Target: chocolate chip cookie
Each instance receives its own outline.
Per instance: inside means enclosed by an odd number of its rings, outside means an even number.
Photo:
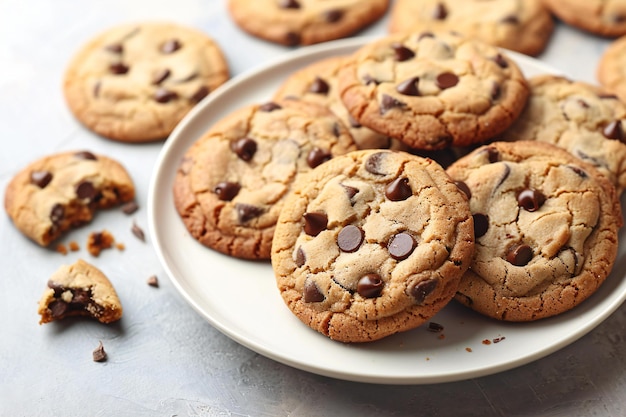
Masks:
[[[568,24],[591,33],[603,36],[616,37],[626,34],[626,3],[622,0],[542,0],[546,7],[556,16]]]
[[[551,143],[567,150],[574,155],[593,165],[611,180],[620,192],[626,187],[626,136],[624,132],[624,119],[626,119],[626,107],[617,97],[598,87],[584,82],[574,81],[561,76],[547,75],[539,75],[529,79],[531,92],[525,109],[516,121],[501,137],[506,140],[533,140]]]
[[[170,23],[144,22],[113,27],[98,35],[82,47],[70,62],[65,73],[63,89],[68,106],[77,119],[91,130],[107,138],[127,142],[143,142],[164,139],[193,106],[228,79],[229,72],[225,58],[215,41],[200,31]]]
[[[592,166],[555,145],[533,141],[495,142],[477,149],[448,168],[447,173],[464,188],[470,197],[470,207],[474,220],[475,252],[472,264],[461,280],[456,298],[461,303],[487,316],[506,321],[531,321],[563,313],[578,305],[596,291],[610,273],[616,257],[618,232],[622,224],[621,208],[612,184]]]
[[[6,211],[18,229],[25,235],[42,246],[47,246],[70,229],[90,222],[97,210],[108,208],[134,199],[135,193],[133,181],[123,166],[118,162],[108,157],[87,151],[65,152],[44,157],[30,164],[16,175],[7,185],[4,204]]]
[[[287,306],[303,323],[334,340],[345,342],[368,342],[420,326],[448,303],[455,294],[459,280],[470,264],[473,251],[473,223],[466,196],[433,160],[405,153],[385,150],[361,150],[338,157],[302,176],[293,186],[293,191],[286,200],[275,231],[271,258],[279,289]]]
[[[616,95],[624,102],[626,102],[626,36],[612,42],[604,51],[599,61],[596,71],[596,75],[597,79],[602,86]]]
[[[450,32],[426,32],[394,35],[369,43],[354,53],[339,74],[339,88],[342,101],[354,119],[371,129],[400,140],[410,147],[430,150],[456,146],[466,146],[485,141],[502,132],[515,120],[525,105],[528,94],[528,86],[523,74],[514,61],[494,46]]]
[[[280,44],[291,46],[313,44],[349,36],[362,29],[381,18],[388,8],[389,0],[336,0],[332,1],[318,0],[228,0],[228,10],[235,23],[245,31],[257,37]]]
[[[39,303],[38,313],[41,315],[40,324],[47,323],[70,316],[86,316],[94,318],[103,323],[110,323],[118,320],[122,317],[123,309],[115,289],[105,274],[93,265],[81,259],[71,265],[63,265],[52,275],[48,282],[47,287]]]
[[[250,259],[269,259],[274,228],[285,199],[296,177],[336,156],[355,150],[356,146],[347,129],[331,111],[314,103],[295,100],[283,100],[239,109],[217,123],[187,151],[176,174],[173,193],[176,208],[190,234],[201,243],[220,252],[236,257]]]
[[[473,0],[396,0],[391,11],[389,30],[392,34],[410,31],[430,31],[453,30],[494,45],[513,50],[529,55],[537,55],[542,52],[550,39],[554,28],[553,18],[540,0],[503,0],[495,1]]]

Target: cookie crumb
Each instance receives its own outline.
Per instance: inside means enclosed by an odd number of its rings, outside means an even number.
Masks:
[[[120,251],[124,251],[125,250],[125,246],[124,244],[120,242],[115,244],[116,248]]]
[[[87,245],[87,249],[90,254],[97,257],[103,249],[108,249],[112,247],[115,240],[112,234],[106,230],[101,231],[103,232],[92,232],[88,237]]]
[[[107,354],[105,350],[101,341],[99,341],[99,343],[98,347],[94,350],[93,351],[93,361],[98,362],[103,362],[107,360]]]
[[[56,246],[56,250],[57,252],[62,254],[63,255],[67,255],[68,251],[65,245],[60,243]]]
[[[492,340],[493,343],[498,343],[502,341],[503,340],[505,340],[505,337],[503,336],[501,337],[499,337]]]
[[[482,344],[486,345],[490,345],[492,342],[488,339],[484,339],[482,342]]]
[[[438,339],[442,340],[445,339],[445,334],[442,333],[438,335]]]
[[[438,323],[433,322],[429,322],[427,329],[428,331],[438,333],[442,332],[444,330],[444,326]]]
[[[134,201],[130,201],[122,205],[122,210],[124,213],[129,215],[135,213],[138,209],[139,208],[138,204]]]
[[[81,250],[79,244],[75,241],[70,241],[68,245],[70,250],[74,252]]]
[[[159,286],[158,279],[156,275],[153,275],[149,277],[147,281],[147,284],[153,287],[154,287],[158,288]]]
[[[473,350],[469,347],[466,347],[465,349],[466,351],[471,353],[472,351]]]
[[[131,230],[134,235],[140,240],[144,242],[145,242],[145,235],[142,229],[134,222],[133,223]]]

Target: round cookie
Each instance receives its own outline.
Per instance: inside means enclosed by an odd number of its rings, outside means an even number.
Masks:
[[[271,259],[280,292],[286,305],[303,323],[334,340],[345,342],[367,342],[418,327],[443,308],[454,296],[459,280],[470,264],[473,251],[473,223],[466,197],[435,161],[406,153],[386,150],[360,150],[334,159],[303,176],[294,184],[293,191],[286,200],[275,231]]]
[[[596,70],[596,78],[602,86],[619,97],[624,102],[626,102],[626,35],[612,42],[603,53],[598,63]]]
[[[554,24],[552,17],[540,0],[501,0],[497,1],[471,0],[396,0],[392,8],[389,24],[389,33],[411,32],[430,30],[434,31],[453,30],[494,45],[529,55],[537,55],[543,51],[553,32]]]
[[[176,174],[173,191],[176,208],[190,234],[201,243],[224,254],[247,259],[269,259],[274,228],[284,201],[296,177],[335,156],[357,149],[346,128],[331,111],[314,103],[295,100],[284,100],[260,105],[252,105],[238,110],[221,120],[189,148]]]
[[[461,280],[455,300],[487,316],[506,321],[531,321],[563,313],[578,305],[595,292],[609,274],[616,258],[618,231],[622,224],[621,208],[612,184],[593,167],[560,148],[547,143],[531,141],[497,142],[479,148],[456,162],[447,171],[452,178],[463,184],[470,197],[470,206],[474,221],[476,245],[472,264]]]
[[[169,23],[147,22],[121,25],[109,29],[95,37],[81,48],[70,62],[65,73],[63,88],[67,104],[75,117],[89,129],[102,136],[124,142],[143,142],[164,139],[193,106],[228,79],[229,71],[224,56],[216,43],[203,33],[190,28]]]
[[[275,93],[274,98],[279,99],[293,97],[317,103],[328,108],[336,114],[348,128],[359,149],[380,149],[409,150],[409,148],[401,142],[378,133],[358,123],[350,116],[339,95],[338,84],[338,73],[346,61],[346,57],[340,56],[334,56],[314,63],[297,71],[287,78]]]
[[[598,35],[610,37],[617,37],[626,34],[626,1],[622,0],[542,0],[545,6],[556,16],[568,24],[591,33]]]
[[[554,144],[567,150],[574,155],[595,166],[602,174],[606,175],[620,191],[626,188],[626,136],[624,132],[624,119],[626,119],[626,106],[615,96],[596,86],[578,81],[573,81],[561,76],[547,75],[539,75],[529,79],[530,95],[525,109],[515,122],[501,137],[505,140],[534,140]]]
[[[41,246],[47,246],[70,229],[90,222],[97,210],[108,208],[134,199],[135,189],[132,180],[123,166],[113,159],[86,151],[65,152],[44,157],[30,164],[12,178],[6,188],[4,205],[9,216],[20,231]]]
[[[241,28],[252,35],[273,42],[289,46],[308,45],[346,37],[351,35],[381,18],[385,13],[389,4],[389,0],[336,0],[332,1],[318,0],[229,0],[228,5],[228,10],[235,23]]]
[[[342,101],[350,113],[359,123],[379,132],[400,140],[410,147],[431,150],[455,146],[466,146],[486,141],[505,130],[517,117],[524,107],[528,94],[527,82],[517,64],[495,47],[451,32],[395,34],[368,44],[354,53],[339,74],[339,87]]]

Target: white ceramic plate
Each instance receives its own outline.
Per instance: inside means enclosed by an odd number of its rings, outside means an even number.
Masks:
[[[536,360],[569,344],[587,333],[619,307],[626,297],[626,249],[620,248],[619,257],[613,272],[596,294],[572,311],[554,318],[524,324],[504,323],[485,318],[454,303],[448,305],[431,320],[444,326],[443,333],[428,332],[426,326],[372,343],[350,345],[334,342],[302,324],[285,306],[276,287],[273,272],[269,263],[244,261],[224,256],[201,245],[189,235],[174,208],[172,189],[175,172],[184,153],[211,125],[224,116],[245,105],[269,101],[277,87],[295,70],[327,56],[350,53],[371,39],[354,38],[301,49],[287,54],[283,58],[234,78],[198,105],[178,126],[165,144],[156,164],[149,191],[149,227],[160,261],[176,287],[193,308],[219,330],[239,343],[265,356],[294,367],[326,376],[355,381],[391,384],[425,384],[460,380],[499,372]],[[527,76],[556,71],[531,58],[510,52]]]

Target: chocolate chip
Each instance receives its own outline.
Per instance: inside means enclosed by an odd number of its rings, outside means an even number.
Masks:
[[[471,199],[472,194],[470,189],[465,182],[461,181],[454,181],[454,182],[458,189],[464,193],[467,197],[469,199]]]
[[[296,257],[295,262],[297,267],[299,267],[303,266],[306,262],[306,255],[304,251],[301,247],[299,247],[296,252]]]
[[[93,96],[96,98],[98,98],[100,93],[101,83],[100,81],[97,81],[94,86],[93,89]]]
[[[420,94],[418,87],[419,77],[412,77],[402,82],[396,86],[396,91],[403,95],[414,96],[419,96]]]
[[[366,85],[373,84],[377,85],[380,84],[380,81],[379,81],[368,74],[365,74],[363,77],[363,83]]]
[[[100,341],[98,346],[92,353],[92,355],[93,361],[98,362],[102,362],[107,360],[107,355],[104,349],[102,342]]]
[[[72,289],[72,297],[70,306],[74,309],[81,309],[85,307],[90,302],[91,298],[90,291],[85,290],[81,289]]]
[[[406,232],[402,232],[393,236],[389,242],[387,247],[391,257],[399,261],[406,259],[414,250],[417,245],[416,241],[411,235]]]
[[[380,110],[380,114],[383,115],[393,108],[403,108],[407,104],[387,94],[383,94],[381,99]]]
[[[487,215],[481,213],[473,214],[474,230],[475,239],[483,236],[487,233],[489,226],[489,219]]]
[[[604,127],[602,132],[605,137],[609,139],[618,140],[624,142],[624,132],[622,128],[621,120],[614,120],[608,124]]]
[[[519,24],[519,19],[517,16],[513,15],[509,15],[500,20],[502,23],[513,24]]]
[[[119,62],[120,63],[114,63],[109,66],[109,68],[110,72],[116,75],[121,75],[125,74],[129,71],[129,67],[123,63]]]
[[[197,103],[199,102],[208,95],[210,91],[208,87],[204,86],[200,86],[196,91],[190,98],[190,99],[193,103]]]
[[[432,14],[432,17],[437,20],[443,20],[447,17],[448,13],[447,9],[443,3],[438,3],[435,8]]]
[[[89,181],[81,181],[76,187],[75,191],[78,198],[81,199],[91,200],[95,199],[96,195],[97,195],[97,191],[93,184]]]
[[[160,51],[165,54],[170,54],[178,50],[182,47],[182,44],[176,39],[171,39],[162,44],[160,48]]]
[[[411,187],[410,187],[408,178],[398,178],[391,182],[385,189],[385,194],[388,199],[392,201],[401,201],[406,199],[413,195]]]
[[[53,177],[52,173],[48,171],[32,171],[30,175],[30,182],[38,187],[43,189],[49,184]]]
[[[442,332],[444,330],[444,326],[438,323],[434,322],[429,322],[427,329],[428,331],[436,333]]]
[[[587,102],[582,99],[577,99],[576,101],[579,106],[585,109],[590,108],[590,106]]]
[[[309,88],[309,92],[326,95],[329,91],[330,88],[328,83],[320,77],[316,76]]]
[[[235,207],[238,217],[239,222],[242,224],[254,218],[258,217],[263,214],[264,210],[260,207],[252,205],[240,203],[236,203]]]
[[[490,96],[492,101],[496,101],[501,95],[501,89],[500,85],[496,82],[492,82],[492,87],[490,92]]]
[[[614,94],[603,93],[598,95],[598,97],[601,99],[606,99],[617,100],[618,98],[618,96]]]
[[[61,300],[54,300],[47,306],[50,311],[52,318],[57,319],[61,317],[65,314],[66,314],[69,309],[69,308],[68,304]]]
[[[226,201],[230,201],[237,195],[241,188],[240,184],[233,182],[220,182],[214,187],[214,192],[217,196],[219,200]]]
[[[322,231],[326,229],[328,222],[328,218],[325,213],[317,212],[308,212],[303,215],[305,224],[304,225],[304,232],[308,235],[312,236],[316,236]]]
[[[360,228],[354,225],[347,225],[340,231],[337,237],[337,242],[339,249],[345,252],[355,252],[359,248],[363,241],[364,237],[364,231]]]
[[[383,169],[383,160],[385,159],[387,152],[378,152],[369,156],[364,165],[366,171],[376,175],[384,175],[387,173]]]
[[[251,160],[256,152],[257,148],[257,142],[250,138],[243,138],[236,141],[231,144],[231,148],[237,155],[242,160],[247,162]]]
[[[153,74],[152,80],[152,84],[154,85],[158,85],[160,84],[171,75],[171,71],[170,70],[166,68],[167,69],[162,69]]]
[[[333,135],[337,138],[340,136],[341,132],[341,127],[339,123],[334,123],[332,127],[332,131]]]
[[[350,186],[342,184],[341,184],[349,200],[351,200],[359,191],[357,188]]]
[[[496,56],[492,58],[493,61],[502,68],[506,68],[510,65],[502,54],[497,54]]]
[[[301,41],[301,39],[299,34],[294,32],[287,32],[285,36],[285,40],[288,46],[295,46],[299,44]]]
[[[298,9],[301,7],[299,2],[295,0],[281,0],[279,3],[279,7],[282,8],[287,8]]]
[[[178,98],[178,94],[176,92],[161,88],[160,88],[155,92],[154,97],[155,101],[162,104],[167,103]]]
[[[455,86],[458,84],[459,80],[458,76],[453,73],[445,72],[438,75],[436,79],[436,85],[441,89],[447,89]]]
[[[496,189],[502,185],[510,175],[511,169],[508,164],[504,164],[504,169],[502,174],[498,182],[495,187]]]
[[[510,263],[516,266],[523,266],[528,264],[534,255],[531,247],[525,244],[514,244],[507,249],[506,254],[506,260]]]
[[[353,116],[349,114],[348,117],[349,122],[351,127],[354,128],[361,128],[362,126]]]
[[[487,152],[488,159],[489,163],[495,163],[500,161],[500,153],[496,148],[492,147],[488,147],[482,152]]]
[[[272,102],[268,102],[259,106],[258,110],[265,112],[273,112],[271,111],[282,109],[282,107],[276,103]]]
[[[334,23],[337,22],[342,19],[342,18],[344,14],[343,10],[337,9],[333,9],[331,10],[325,11],[323,15],[326,22],[330,23]]]
[[[537,211],[544,203],[546,199],[545,195],[539,191],[534,189],[529,188],[523,190],[518,193],[517,197],[518,205],[523,208],[527,211],[532,212]]]
[[[308,153],[307,158],[307,163],[312,169],[331,159],[331,154],[327,151],[317,147],[315,147]]]
[[[105,50],[117,54],[122,54],[123,52],[123,45],[120,43],[113,43],[115,44],[110,44],[106,46],[105,45]]]
[[[48,279],[47,286],[55,291],[54,292],[54,293],[56,297],[59,297],[65,290],[63,286],[54,282],[55,281],[49,280]]]
[[[51,221],[55,226],[59,225],[62,220],[63,220],[65,212],[64,207],[60,204],[56,203],[52,208],[49,217]]]
[[[156,275],[151,275],[146,281],[148,285],[158,288],[159,286],[159,284],[158,279]]]
[[[145,235],[143,230],[134,222],[133,223],[131,229],[131,231],[133,234],[135,236],[140,240],[144,242],[145,242]]]
[[[426,298],[435,290],[438,285],[438,279],[430,279],[419,283],[410,289],[410,294],[415,300],[416,304],[421,305],[424,303]]]
[[[418,37],[418,41],[423,39],[426,38],[433,38],[435,37],[434,33],[429,31],[424,31],[426,32],[421,32]]]
[[[396,61],[401,62],[406,61],[413,58],[415,54],[412,50],[403,45],[399,43],[395,43],[391,45],[391,47],[394,52],[394,56]]]
[[[123,213],[127,214],[131,214],[137,211],[139,208],[138,204],[134,201],[130,201],[126,203],[121,207]]]
[[[82,159],[91,160],[97,160],[97,158],[92,152],[86,151],[75,152],[74,156]]]
[[[303,294],[305,302],[319,302],[324,301],[325,297],[318,287],[314,281],[308,280],[304,286],[304,294]]]
[[[365,275],[359,279],[357,286],[357,290],[358,294],[365,298],[376,298],[380,296],[384,287],[384,283],[379,274],[371,273]]]

